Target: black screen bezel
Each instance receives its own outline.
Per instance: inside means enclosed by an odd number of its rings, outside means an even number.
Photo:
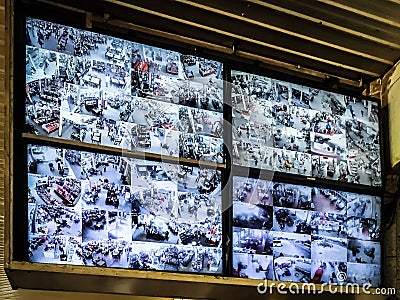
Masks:
[[[62,8],[53,8],[51,15],[45,8],[45,4],[21,3],[17,0],[15,4],[14,28],[14,75],[13,130],[14,134],[13,139],[13,209],[13,260],[20,261],[28,261],[28,245],[27,230],[28,226],[27,217],[27,204],[24,200],[27,194],[27,182],[26,157],[27,145],[31,142],[46,145],[63,145],[59,140],[52,143],[22,137],[25,111],[24,102],[25,96],[22,87],[25,83],[25,68],[22,63],[25,56],[25,47],[17,47],[16,45],[25,45],[25,23],[26,17],[31,17],[62,24],[84,30],[92,31],[158,47],[211,59],[222,62],[224,71],[223,79],[227,82],[231,82],[230,78],[231,70],[237,70],[315,88],[346,95],[358,97],[378,103],[382,179],[385,178],[385,157],[387,150],[382,147],[386,144],[387,137],[382,129],[387,127],[383,120],[381,102],[374,98],[362,96],[360,92],[340,87],[335,89],[327,83],[326,84],[313,80],[286,74],[262,67],[257,63],[251,65],[230,60],[225,57],[210,54],[203,49],[173,42],[159,43],[150,38],[148,39],[138,36],[132,31],[122,32],[117,30],[93,29],[86,28],[86,17],[79,12],[66,11]],[[311,178],[298,175],[275,172],[272,180],[309,186],[329,188],[352,192],[383,196],[384,181],[381,188],[348,183],[341,183],[327,179],[319,178]],[[232,276],[231,264],[232,258],[228,238],[232,236],[232,207],[223,212],[223,228],[226,234],[223,238],[223,275]],[[232,184],[229,179],[233,176],[240,176],[240,167],[234,166],[228,158],[223,178],[223,183],[228,191],[223,194],[223,201],[228,201],[227,206],[232,205]],[[230,100],[225,90],[224,118],[227,123],[232,122]],[[230,145],[232,141],[231,132],[224,131],[225,144]],[[251,176],[259,176],[261,170],[245,167]],[[90,147],[77,146],[76,149],[90,150]],[[66,148],[76,148],[69,144]]]

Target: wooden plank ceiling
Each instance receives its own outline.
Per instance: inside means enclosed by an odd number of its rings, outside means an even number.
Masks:
[[[221,0],[200,0],[196,1],[184,0],[142,0],[62,1],[44,1],[64,4],[90,11],[100,16],[107,12],[107,24],[130,28],[134,30],[157,33],[168,32],[200,46],[240,57],[262,62],[278,68],[289,69],[319,77],[327,76],[336,77],[347,83],[368,82],[383,76],[398,59],[400,54],[400,0],[375,1],[355,0],[350,1],[340,0],[333,1],[325,0],[315,1],[283,0],[237,0],[233,1]]]

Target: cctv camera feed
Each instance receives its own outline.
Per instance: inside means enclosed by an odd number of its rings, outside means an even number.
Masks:
[[[222,274],[221,172],[217,170],[151,161],[30,144],[27,149],[28,169],[28,230],[29,248],[29,262],[123,268],[141,270],[154,270],[201,273]],[[271,250],[263,249],[260,253]]]
[[[380,216],[381,197],[334,190],[298,185],[259,179],[233,176],[233,235],[232,239],[233,263],[233,275],[237,277],[307,283],[320,283],[341,285],[346,283],[369,284],[376,287],[380,284],[381,245],[380,240]]]
[[[373,186],[381,186],[381,166],[379,128],[379,115],[377,102],[355,97],[348,96],[238,71],[232,71],[232,98],[233,114],[232,127],[233,149],[232,156],[235,165],[264,169],[357,184]]]
[[[218,163],[224,163],[224,157],[222,137],[223,133],[223,86],[222,82],[223,66],[220,62],[146,45],[36,19],[26,18],[26,90],[25,133],[123,149]]]

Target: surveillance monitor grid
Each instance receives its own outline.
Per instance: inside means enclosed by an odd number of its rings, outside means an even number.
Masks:
[[[30,134],[122,149],[217,163],[225,162],[223,142],[223,108],[224,104],[223,63],[40,20],[26,18],[26,90],[24,131]],[[44,146],[28,145],[27,156],[29,262],[33,262],[151,270],[222,274],[222,210],[221,171],[206,168],[158,162]],[[338,273],[346,274],[348,283],[380,285],[380,197],[258,179],[233,176],[233,276],[284,281],[344,284]],[[266,177],[274,171],[364,185],[382,186],[378,105],[374,101],[339,94],[238,71],[232,71],[232,154],[233,164],[265,170]]]
[[[378,285],[379,277],[376,272],[380,269],[381,246],[379,242],[380,218],[380,197],[334,190],[245,177],[233,176],[233,243],[232,247],[234,276],[262,279],[267,277],[272,280],[335,284],[356,283],[361,285],[371,281]],[[260,256],[272,261],[273,275],[269,277],[264,273],[265,269],[254,262],[260,262]],[[344,279],[343,274],[349,276],[348,270],[362,270],[363,276]]]
[[[222,63],[211,60],[193,56],[180,54],[176,52],[139,44],[133,42],[131,78],[132,95],[140,97],[150,98],[171,103],[177,103],[188,106],[201,108],[214,111],[222,111],[223,105],[222,78],[222,71],[223,67]]]
[[[48,146],[28,145],[28,218],[29,258],[30,262],[69,264],[138,269],[171,270],[189,272],[222,273],[222,263],[221,171],[211,169],[155,162],[103,154],[56,148]]]
[[[231,96],[233,108],[232,133],[234,147],[233,152],[234,164],[262,169],[273,169],[277,171],[371,186],[381,186],[381,173],[378,106],[375,102],[311,88],[239,71],[232,71],[232,91]],[[270,164],[252,163],[254,161],[262,161],[262,151],[254,151],[255,146],[259,149],[269,147],[285,150],[285,156],[281,155],[273,168]],[[297,157],[307,155],[302,162],[297,161]]]
[[[222,63],[207,59],[184,55],[177,52],[137,43],[36,19],[27,18],[26,23],[27,38],[26,47],[26,91],[25,132],[32,134],[124,149],[178,157],[180,153],[193,159],[200,155],[204,161],[224,162],[224,155],[220,150],[222,142],[211,138],[221,139],[223,135],[222,112],[223,104]],[[207,143],[194,156],[178,149],[187,146],[184,138],[179,146],[180,133],[197,135]]]
[[[183,155],[196,157],[185,151],[177,151],[178,145],[157,139],[151,132],[155,128],[222,138],[221,116],[215,117],[207,112],[223,112],[222,63],[155,47],[145,45],[35,19],[28,18],[26,25],[27,34],[26,51],[26,132],[36,134],[120,148],[124,133],[118,133],[118,128],[110,129],[112,123],[120,121],[149,127],[133,150],[173,156]],[[346,96],[237,71],[232,71],[233,86],[232,91],[233,112],[234,163],[245,166],[329,179],[364,185],[381,186],[378,107],[373,101]],[[287,159],[281,158],[277,165],[271,165],[265,157],[270,147],[285,150]],[[78,115],[94,116],[97,127],[82,125],[87,119]],[[143,102],[161,103],[147,108],[151,111],[142,111]],[[222,161],[220,155],[212,155],[205,160]],[[296,157],[311,153],[313,157],[298,161]],[[180,110],[181,106],[188,107],[189,111]],[[162,102],[168,103],[170,108],[163,107]]]

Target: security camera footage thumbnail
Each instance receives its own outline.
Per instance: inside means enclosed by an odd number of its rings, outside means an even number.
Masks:
[[[243,166],[328,179],[343,182],[373,186],[381,186],[381,166],[379,130],[378,104],[372,101],[325,91],[239,71],[232,71],[232,95],[233,117],[232,123],[233,147],[233,155],[234,164]]]
[[[120,39],[32,18],[26,18],[26,89],[25,132],[32,134],[124,149],[219,163],[224,163],[224,153],[222,149],[223,119],[222,113],[223,101],[222,75],[223,63]]]
[[[28,216],[29,259],[32,262],[81,265],[137,269],[211,273],[222,273],[222,263],[221,172],[216,170],[135,159],[117,156],[35,145],[28,145]]]
[[[380,241],[380,197],[333,190],[244,177],[233,176],[233,238],[232,242],[233,260],[233,275],[239,277],[284,281],[335,284],[355,283],[359,284],[370,283],[374,286],[380,285],[381,246]]]

